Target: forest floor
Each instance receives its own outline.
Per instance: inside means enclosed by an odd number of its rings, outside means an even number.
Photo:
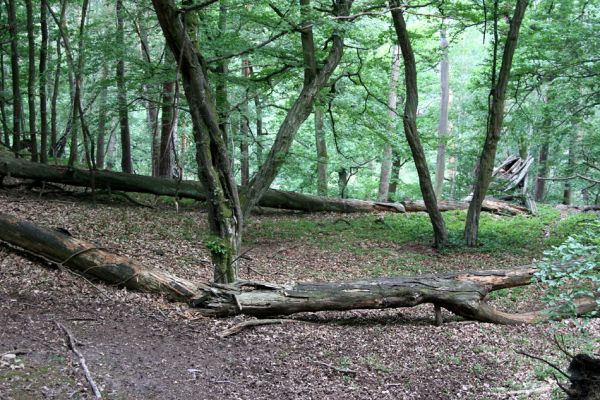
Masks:
[[[567,360],[554,343],[554,335],[562,335],[570,352],[600,352],[600,318],[531,326],[504,326],[464,321],[446,312],[443,326],[433,326],[433,306],[381,311],[324,312],[293,316],[302,322],[251,328],[225,339],[218,336],[223,330],[248,318],[209,319],[201,317],[184,305],[85,280],[0,245],[0,399],[77,399],[92,397],[76,356],[67,346],[65,333],[57,326],[59,322],[72,333],[105,399],[513,399],[557,398],[553,368],[516,352],[521,351],[547,359],[566,370]],[[381,224],[376,215],[297,214],[273,213],[254,216],[247,224],[241,268],[242,277],[280,282],[306,280],[336,280],[387,275],[414,275],[429,272],[500,268],[528,264],[550,245],[560,243],[584,216],[569,216],[561,221],[559,211],[544,207],[539,217],[514,217],[482,216],[482,247],[469,251],[459,246],[465,212],[444,213],[454,246],[440,253],[429,247],[430,229],[425,214],[386,215]],[[101,197],[95,207],[89,198],[23,189],[0,189],[0,211],[49,227],[66,229],[74,236],[173,273],[198,281],[212,278],[208,254],[202,242],[207,231],[206,216],[198,205],[185,203],[176,210],[172,202],[162,201],[150,210],[115,198],[112,203]],[[540,288],[533,286],[497,292],[492,299],[495,306],[510,310],[527,310],[539,306]],[[152,197],[137,197],[140,201],[151,202]]]

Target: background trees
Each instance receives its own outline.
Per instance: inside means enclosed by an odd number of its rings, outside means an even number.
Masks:
[[[380,1],[328,2],[256,2],[224,0],[220,1],[173,3],[192,43],[201,53],[200,63],[214,104],[217,124],[231,169],[231,179],[241,184],[241,205],[245,214],[269,186],[306,193],[365,199],[387,198],[398,200],[423,197],[412,155],[398,116],[391,112],[390,94],[396,89],[399,107],[411,106],[423,151],[423,167],[433,172],[438,197],[454,200],[471,194],[487,125],[488,97],[494,62],[494,25],[501,45],[514,18],[515,1],[478,2],[452,1],[405,5]],[[194,125],[189,101],[179,89],[186,82],[179,58],[167,44],[154,9],[130,0],[97,0],[84,4],[46,0],[40,6],[10,1],[2,6],[1,86],[1,140],[23,156],[59,164],[67,156],[73,165],[88,167],[88,159],[101,168],[111,168],[122,163],[122,171],[173,178],[199,179],[193,142],[206,127]],[[539,200],[577,204],[598,202],[600,196],[598,148],[599,69],[597,31],[600,6],[597,1],[580,2],[543,0],[531,4],[523,20],[510,78],[506,82],[504,122],[497,127],[498,159],[510,154],[533,155],[537,161],[529,185]],[[419,107],[407,104],[406,65],[394,66],[394,47],[397,41],[390,12],[402,12],[414,54]],[[446,57],[449,63],[447,90],[440,90]],[[443,137],[446,110],[452,136]],[[445,157],[435,158],[438,144],[445,144]],[[398,66],[399,84],[394,86],[392,70]],[[447,111],[441,98],[451,100]],[[440,31],[449,45],[440,44]],[[352,3],[352,13],[341,12]]]

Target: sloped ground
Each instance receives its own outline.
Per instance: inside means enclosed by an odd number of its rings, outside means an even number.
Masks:
[[[448,322],[441,327],[432,326],[432,306],[382,311],[327,312],[296,316],[304,322],[254,328],[221,340],[218,334],[244,317],[216,320],[199,317],[182,305],[96,283],[91,283],[4,247],[0,247],[0,354],[5,355],[0,362],[0,399],[91,398],[90,391],[76,357],[66,346],[65,335],[55,323],[62,323],[72,332],[105,399],[428,399],[463,398],[470,399],[551,398],[553,383],[551,367],[515,353],[519,350],[544,357],[565,368],[568,362],[551,339],[555,333],[563,334],[570,351],[599,352],[600,321],[511,327],[465,322],[445,313]],[[259,216],[249,223],[242,267],[243,277],[275,281],[342,279],[385,274],[413,274],[445,270],[500,267],[527,263],[540,252],[535,246],[522,251],[466,252],[456,250],[438,254],[429,248],[422,232],[412,224],[423,216],[387,216],[384,224],[375,223],[372,216],[292,215]],[[173,205],[161,204],[153,210],[122,203],[92,205],[90,201],[69,196],[0,189],[0,211],[25,218],[46,226],[66,229],[73,235],[190,279],[210,279],[211,269],[201,240],[206,231],[205,216],[196,206],[186,206],[176,213]],[[533,288],[498,294],[497,305],[509,309],[529,309],[537,291]],[[545,227],[526,233],[530,241],[543,236]],[[401,235],[415,236],[417,240],[387,240]]]

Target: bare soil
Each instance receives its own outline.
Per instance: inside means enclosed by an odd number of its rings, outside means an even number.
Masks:
[[[217,334],[245,318],[203,319],[187,306],[97,283],[91,283],[2,244],[0,254],[0,399],[82,399],[93,398],[76,356],[67,346],[65,334],[56,326],[59,321],[71,331],[105,399],[484,399],[551,398],[555,385],[550,367],[515,352],[519,350],[543,357],[565,368],[568,362],[553,343],[553,334],[564,334],[571,352],[599,352],[600,320],[557,325],[503,326],[462,321],[445,312],[446,324],[434,327],[432,306],[380,311],[325,312],[295,316],[301,323],[256,327],[224,339]],[[50,227],[65,229],[75,236],[91,240],[101,246],[188,278],[209,280],[211,273],[208,254],[200,239],[206,231],[205,216],[197,206],[180,207],[177,213],[173,205],[160,204],[152,210],[129,204],[100,202],[94,207],[91,201],[58,194],[35,192],[23,189],[0,189],[0,211]],[[440,254],[421,244],[394,245],[369,241],[354,243],[335,251],[311,242],[263,236],[262,223],[275,219],[309,219],[334,221],[331,215],[275,215],[256,216],[248,227],[251,242],[242,261],[243,277],[271,281],[345,279],[368,275],[377,265],[371,252],[350,251],[355,247],[380,248],[390,259],[408,251],[420,256],[409,272],[464,269],[484,265],[489,268],[529,261],[523,258],[459,252]],[[518,309],[532,308],[526,295],[498,300],[503,307]]]

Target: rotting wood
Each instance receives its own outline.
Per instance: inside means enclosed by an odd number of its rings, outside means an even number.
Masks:
[[[414,201],[408,200],[401,203],[387,203],[372,201],[349,199],[343,199],[310,195],[273,189],[269,189],[259,202],[259,206],[266,207],[313,212],[370,212],[375,211],[400,213],[407,212],[425,212],[426,208],[422,201]],[[147,193],[162,196],[169,196],[199,200],[205,200],[204,190],[200,183],[196,181],[184,180],[180,181],[155,177],[121,173],[105,170],[96,170],[94,176],[96,189],[105,189],[109,191],[117,191]],[[81,187],[92,187],[92,175],[90,171],[60,166],[44,165],[14,158],[10,155],[0,154],[0,176],[9,176],[17,178],[64,184]],[[494,199],[486,199],[483,204],[483,211],[500,214],[514,215],[528,213],[527,208]],[[469,202],[442,201],[438,203],[441,211],[461,210],[468,208]]]
[[[231,336],[236,334],[247,328],[251,327],[267,325],[282,324],[302,322],[306,321],[302,321],[293,319],[254,319],[246,321],[234,325],[224,330],[217,335],[222,338]]]
[[[268,317],[305,312],[412,307],[427,303],[444,308],[467,319],[503,324],[536,323],[556,318],[557,309],[545,310],[514,314],[498,311],[486,302],[487,295],[495,290],[529,285],[536,270],[532,267],[521,267],[508,270],[500,270],[465,272],[452,272],[429,275],[396,277],[337,282],[273,284],[268,282],[238,281],[233,284],[213,284],[189,281],[156,269],[146,267],[132,259],[107,252],[91,243],[0,213],[0,240],[21,248],[71,269],[82,275],[134,290],[159,294],[173,300],[186,302],[202,315],[218,317],[242,314],[258,317]],[[588,313],[597,309],[596,298],[583,297],[574,301],[578,314]]]

